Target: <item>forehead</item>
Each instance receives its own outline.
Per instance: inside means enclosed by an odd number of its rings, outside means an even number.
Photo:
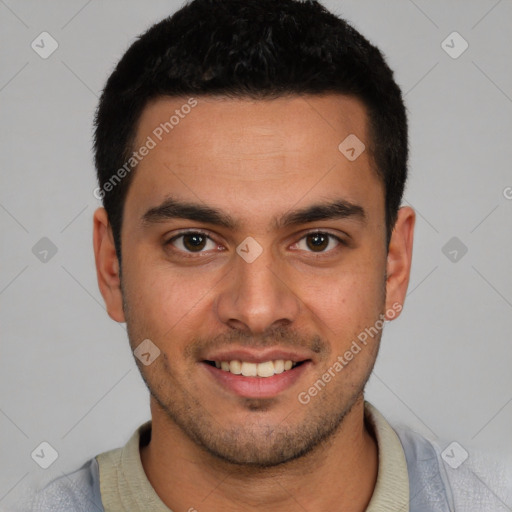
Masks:
[[[134,146],[136,151],[145,145],[152,147],[137,165],[126,203],[133,203],[139,213],[145,208],[161,203],[167,195],[171,195],[213,206],[225,206],[246,215],[265,212],[274,213],[279,205],[282,209],[297,203],[320,198],[325,199],[341,197],[356,204],[369,196],[384,198],[382,185],[373,168],[373,162],[366,148],[356,159],[347,159],[347,139],[358,153],[363,146],[369,148],[366,108],[357,98],[335,94],[284,97],[271,100],[236,99],[221,97],[200,97],[160,98],[147,105],[139,120]]]
[[[362,102],[355,97],[337,94],[289,96],[274,99],[253,100],[246,98],[229,98],[221,96],[210,96],[170,98],[162,97],[149,102],[139,118],[136,137],[140,143],[149,134],[162,146],[173,146],[173,142],[179,137],[179,143],[186,139],[188,144],[201,147],[212,142],[216,145],[209,150],[224,150],[223,143],[238,152],[250,154],[267,153],[273,150],[299,150],[303,156],[315,149],[311,144],[321,138],[326,146],[330,143],[332,152],[336,151],[341,138],[352,133],[367,140],[367,118],[366,109]],[[258,142],[261,146],[257,148],[250,141]]]

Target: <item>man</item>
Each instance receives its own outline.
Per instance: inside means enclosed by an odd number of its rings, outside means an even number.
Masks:
[[[241,510],[438,511],[461,510],[467,485],[462,472],[452,474],[445,469],[437,447],[411,431],[392,428],[374,406],[364,400],[364,388],[374,366],[385,321],[394,320],[402,311],[409,279],[415,216],[413,209],[400,206],[407,174],[407,120],[401,93],[381,53],[350,26],[315,2],[256,0],[195,0],[145,33],[128,49],[105,86],[96,115],[95,156],[99,185],[95,193],[104,203],[94,214],[94,246],[98,281],[110,318],[127,324],[130,344],[151,395],[151,420],[139,428],[125,446],[99,455],[73,473],[50,483],[35,499],[34,510],[236,511]]]

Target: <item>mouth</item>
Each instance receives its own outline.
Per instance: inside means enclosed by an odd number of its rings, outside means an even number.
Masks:
[[[289,359],[285,360],[284,359],[270,360],[258,363],[247,361],[235,360],[228,361],[215,361],[205,360],[204,363],[221,370],[236,375],[240,375],[244,377],[248,377],[269,378],[289,371],[307,362],[307,360],[299,361],[293,361]]]
[[[287,358],[280,358],[277,354],[273,357],[257,357],[248,355],[244,358],[239,356],[238,360],[225,357],[221,357],[199,361],[202,368],[206,370],[207,378],[215,386],[211,389],[221,389],[225,392],[244,398],[274,398],[293,387],[313,364],[312,359],[303,359],[297,356],[290,360],[291,353]]]

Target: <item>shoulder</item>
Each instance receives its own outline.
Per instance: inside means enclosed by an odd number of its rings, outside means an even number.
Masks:
[[[53,480],[35,494],[32,501],[31,512],[104,512],[100,492],[98,463],[94,457],[74,472],[67,474]]]
[[[504,506],[512,507],[512,461],[499,460],[475,448],[465,447],[456,442],[446,442],[430,440],[407,428],[393,426],[403,446],[408,468],[410,488],[411,512],[433,510],[446,511],[450,510],[472,512],[487,510],[499,510]]]
[[[420,511],[446,511],[453,510],[453,499],[450,483],[447,479],[443,467],[440,463],[441,459],[434,443],[415,432],[404,427],[393,427],[403,447],[407,465],[409,480],[411,512]]]

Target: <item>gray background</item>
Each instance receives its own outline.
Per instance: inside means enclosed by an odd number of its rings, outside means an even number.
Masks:
[[[96,282],[92,245],[92,213],[100,204],[92,192],[96,185],[91,150],[92,118],[99,94],[109,73],[135,36],[182,5],[175,1],[130,2],[68,1],[53,2],[0,0],[0,124],[2,147],[0,154],[0,224],[1,228],[0,307],[1,342],[0,363],[0,509],[8,509],[26,486],[39,484],[72,469],[98,453],[124,444],[137,426],[149,418],[148,394],[130,353],[124,324],[117,324],[108,318]],[[511,340],[512,286],[512,143],[512,4],[510,0],[451,1],[324,1],[325,5],[345,17],[384,52],[405,95],[410,121],[410,179],[404,200],[418,211],[411,285],[402,317],[387,326],[376,368],[367,389],[367,397],[392,421],[407,424],[444,446],[455,440],[470,453],[477,448],[512,458],[512,347]],[[48,470],[40,469],[30,455],[42,441],[50,442],[60,456]],[[48,59],[42,59],[30,46],[42,31],[48,31],[60,46]],[[454,60],[440,44],[455,30],[470,44],[467,50]],[[58,250],[43,263],[31,249],[42,237],[48,237]],[[468,250],[464,256],[459,248],[454,262],[453,247],[442,248],[455,235]],[[449,42],[457,51],[461,41]]]

